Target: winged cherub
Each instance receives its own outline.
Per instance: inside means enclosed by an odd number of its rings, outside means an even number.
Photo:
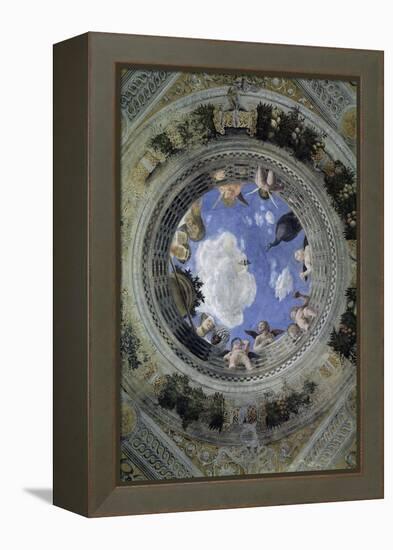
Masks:
[[[294,297],[303,299],[303,306],[298,306],[292,307],[290,312],[290,316],[293,322],[297,324],[300,329],[304,332],[308,331],[312,322],[317,314],[315,310],[309,305],[310,297],[297,291],[294,293]]]
[[[250,195],[258,192],[259,196],[264,200],[271,199],[275,207],[278,208],[278,207],[274,201],[272,194],[273,192],[282,191],[284,187],[282,183],[279,183],[276,176],[272,170],[268,170],[266,175],[261,166],[258,166],[256,172],[255,179],[256,189],[255,189],[246,195]]]
[[[302,334],[302,331],[296,323],[290,323],[287,328],[287,332],[289,336],[292,340],[294,342],[299,339]]]
[[[205,228],[201,213],[202,205],[202,199],[198,199],[198,200],[194,202],[179,224],[179,230],[183,230],[187,233],[190,240],[195,241],[199,241],[203,239],[206,231]]]
[[[303,264],[303,270],[300,274],[300,278],[307,282],[308,277],[312,271],[312,257],[310,245],[308,243],[307,237],[305,237],[303,247],[295,251],[294,256],[295,260]]]
[[[224,356],[224,360],[228,362],[228,368],[231,369],[238,367],[244,367],[249,371],[253,369],[253,366],[249,357],[249,348],[250,344],[248,340],[243,340],[240,338],[234,338],[231,343],[231,351]]]
[[[257,331],[249,330],[244,331],[249,335],[254,338],[253,352],[257,353],[261,353],[262,349],[274,341],[276,337],[284,333],[284,330],[278,329],[271,329],[269,323],[264,320],[259,322],[257,327]]]

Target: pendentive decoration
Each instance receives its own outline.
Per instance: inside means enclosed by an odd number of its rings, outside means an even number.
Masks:
[[[150,97],[129,111],[126,92],[122,101],[128,123],[124,125],[122,167],[122,324],[120,348],[123,364],[122,389],[139,409],[139,426],[121,443],[131,465],[135,464],[146,478],[177,477],[181,466],[184,477],[292,471],[298,454],[324,418],[330,417],[338,397],[356,389],[356,258],[353,254],[357,222],[355,156],[333,122],[334,130],[318,112],[324,106],[303,96],[304,81],[282,81],[223,75],[196,75],[160,73]],[[152,470],[150,461],[140,445],[140,432],[162,443],[177,470],[170,474],[156,453],[157,469]],[[347,468],[353,467],[356,445],[354,422],[343,440],[352,453]],[[138,147],[130,155],[129,143],[134,139],[129,127],[137,120]],[[123,82],[147,83],[148,72],[140,78],[130,72]],[[342,462],[341,451],[334,449],[329,467]],[[342,83],[356,110],[355,94]],[[253,460],[247,453],[251,447],[256,454]],[[300,466],[307,470],[306,457]]]

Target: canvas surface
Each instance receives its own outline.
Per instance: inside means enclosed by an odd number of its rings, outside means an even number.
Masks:
[[[357,425],[356,311],[357,285],[356,149],[357,91],[354,82],[293,79],[250,75],[137,70],[131,67],[121,72],[120,94],[121,130],[121,339],[121,480],[126,483],[137,481],[329,470],[358,468]]]

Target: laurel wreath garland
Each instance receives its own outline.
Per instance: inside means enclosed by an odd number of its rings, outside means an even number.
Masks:
[[[189,385],[189,378],[185,375],[173,374],[175,375],[166,375],[166,380],[158,396],[158,401],[159,405],[166,409],[175,410],[182,420],[183,429],[187,429],[191,422],[200,420],[208,425],[209,429],[221,432],[224,424],[225,408],[225,400],[222,394],[217,392],[210,396],[207,396],[200,387],[196,388]]]
[[[330,335],[329,346],[342,358],[349,359],[352,363],[356,364],[357,358],[357,329],[356,306],[356,301],[357,295],[356,288],[348,288],[346,292],[346,310],[341,317],[338,330],[334,329]]]
[[[217,391],[211,396],[207,396],[200,387],[190,387],[188,376],[175,374],[165,376],[166,380],[158,396],[158,404],[167,410],[175,410],[182,420],[182,425],[185,430],[193,421],[202,421],[212,430],[222,431],[225,419],[225,400],[223,395]],[[268,400],[265,406],[265,423],[267,429],[272,429],[286,422],[306,408],[310,407],[312,403],[312,396],[318,386],[314,381],[306,380],[301,391],[291,390],[281,396]]]
[[[126,322],[123,320],[121,324],[120,337],[120,354],[123,361],[127,364],[130,369],[135,370],[149,362],[149,357],[147,353],[142,350],[140,340],[135,333],[131,324]]]
[[[325,163],[319,163],[321,157],[326,156],[324,139],[327,135],[317,132],[311,125],[307,124],[298,107],[294,107],[288,113],[268,103],[259,103],[257,107],[256,139],[269,142],[287,150],[299,161],[317,166],[319,171],[323,171],[325,188],[332,201],[333,206],[343,221],[345,238],[351,240],[356,238],[357,215],[356,194],[356,177],[354,171],[339,161],[331,158]],[[193,146],[207,143],[219,135],[215,127],[214,120],[215,107],[210,104],[200,106],[183,120],[172,125],[152,138],[150,145],[153,150],[167,158]]]
[[[266,427],[271,429],[288,421],[292,415],[297,415],[302,409],[310,407],[312,403],[312,399],[311,397],[316,390],[317,384],[311,381],[305,381],[301,392],[292,390],[287,394],[267,402],[266,405]]]

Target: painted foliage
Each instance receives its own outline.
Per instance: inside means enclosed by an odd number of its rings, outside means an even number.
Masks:
[[[356,369],[356,240],[357,228],[356,185],[356,88],[349,82],[313,81],[257,76],[143,71],[130,68],[121,75],[121,180],[122,320],[120,341],[122,418],[120,467],[125,483],[141,479],[164,479],[355,468],[357,464]]]

